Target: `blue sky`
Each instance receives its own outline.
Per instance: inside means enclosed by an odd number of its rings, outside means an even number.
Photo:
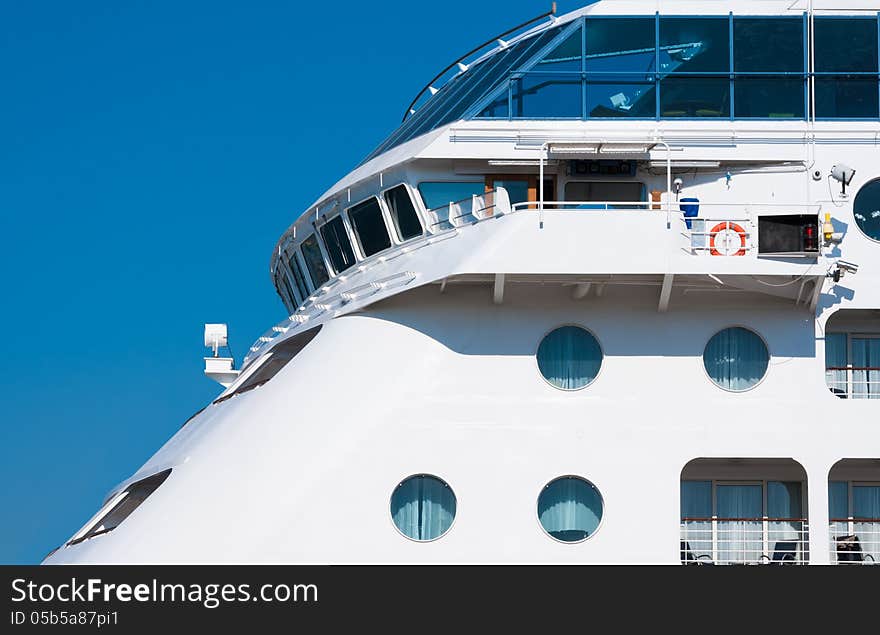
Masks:
[[[192,414],[217,395],[219,387],[203,376],[202,324],[228,321],[232,348],[239,360],[251,342],[286,314],[269,281],[268,262],[274,242],[300,212],[355,165],[395,127],[411,98],[437,71],[474,45],[549,8],[549,2],[514,0],[482,2],[447,0],[440,5],[409,2],[310,3],[290,1],[44,1],[0,4],[0,237],[0,271],[4,302],[0,317],[0,397],[2,404],[0,455],[0,563],[34,563],[70,536],[96,511],[106,491],[135,471]],[[562,2],[560,14],[585,3]]]

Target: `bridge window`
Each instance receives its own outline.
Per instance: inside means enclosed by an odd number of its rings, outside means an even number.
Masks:
[[[804,23],[802,18],[766,18],[734,18],[734,29],[735,113],[738,118],[791,118],[802,119],[806,116]]]
[[[303,302],[309,295],[309,289],[301,266],[297,258],[295,253],[291,255],[289,262],[289,267],[293,276],[294,282]]]
[[[323,257],[316,235],[312,234],[304,240],[301,246],[302,255],[310,274],[312,281],[316,288],[321,286],[330,278]]]
[[[365,258],[391,247],[391,241],[378,199],[372,197],[349,209],[348,213],[362,252]]]
[[[414,205],[406,186],[401,184],[385,192],[384,197],[389,210],[394,227],[399,240],[404,241],[423,234],[423,229]]]
[[[654,118],[656,110],[656,92],[654,84],[654,73],[656,69],[656,24],[654,18],[591,18],[586,20],[586,45],[585,68],[587,74],[586,91],[586,113],[588,117]]]
[[[877,82],[878,64],[878,24],[876,18],[856,18],[816,17],[815,24],[816,115],[820,118],[877,118],[880,101]]]
[[[421,182],[418,187],[426,209],[434,209],[448,204],[484,194],[485,188],[484,182]]]
[[[355,264],[355,257],[345,228],[343,219],[341,215],[338,215],[319,228],[322,238],[333,268],[337,274],[346,270]]]

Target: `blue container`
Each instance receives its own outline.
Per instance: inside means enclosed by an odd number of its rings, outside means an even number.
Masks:
[[[683,213],[686,220],[685,221],[688,229],[692,229],[692,221],[686,219],[694,218],[699,215],[699,199],[695,198],[682,198],[680,201],[680,209]]]

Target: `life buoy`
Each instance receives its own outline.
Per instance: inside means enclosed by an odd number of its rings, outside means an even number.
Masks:
[[[730,221],[726,221],[718,224],[710,230],[710,253],[714,256],[744,256],[746,253],[747,239],[747,232],[739,225]],[[738,235],[740,247],[738,251],[732,253],[735,248],[735,244],[731,239],[733,234]],[[721,235],[727,240],[723,248],[720,243],[716,245],[716,240]],[[720,246],[724,251],[719,250]]]

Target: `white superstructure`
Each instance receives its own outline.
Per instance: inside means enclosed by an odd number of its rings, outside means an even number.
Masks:
[[[398,131],[294,221],[273,250],[270,274],[290,314],[251,347],[238,374],[227,358],[209,358],[208,372],[229,388],[181,428],[143,467],[109,493],[104,508],[45,562],[286,562],[870,563],[880,558],[880,87],[880,2],[784,0],[728,2],[606,0],[560,17],[543,18],[460,61],[419,100]],[[225,344],[225,330],[210,324],[205,344]]]

